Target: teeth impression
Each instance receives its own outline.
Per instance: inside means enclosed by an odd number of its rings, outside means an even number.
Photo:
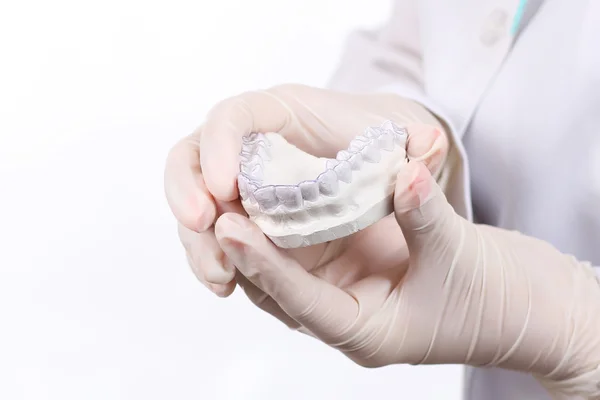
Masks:
[[[316,181],[306,181],[299,184],[299,186],[303,200],[308,201],[316,201],[319,196],[319,189],[318,185]]]
[[[317,180],[320,193],[326,196],[334,196],[337,194],[339,187],[339,183],[337,174],[332,170],[330,169],[320,175]]]
[[[347,161],[340,161],[333,169],[333,170],[339,179],[340,180],[346,183],[351,183],[352,179],[352,168],[349,162]]]
[[[276,194],[274,186],[265,186],[261,187],[254,191],[254,196],[256,200],[259,204],[262,207],[266,210],[273,209],[279,204]]]
[[[291,210],[299,209],[303,204],[301,192],[300,188],[297,186],[293,186],[275,186],[275,194],[279,203],[288,209]]]
[[[360,151],[365,162],[366,161],[372,163],[376,163],[380,161],[381,159],[381,153],[375,141],[372,142],[366,146]]]
[[[370,222],[361,228],[356,222],[352,222],[353,228],[345,228],[334,234],[329,232],[336,227],[329,228],[323,233],[318,232],[300,237],[283,221],[296,218],[294,213],[306,213],[310,208],[314,220],[319,215],[327,217],[330,213],[319,211],[314,207],[330,210],[337,207],[344,210],[348,208],[343,202],[339,204],[334,202],[344,185],[353,184],[353,174],[360,174],[363,167],[381,162],[383,154],[395,151],[399,148],[405,149],[407,137],[406,129],[399,127],[389,120],[378,127],[370,127],[350,142],[347,150],[342,150],[337,153],[336,158],[324,160],[325,170],[312,180],[305,180],[295,184],[282,185],[274,184],[265,184],[265,164],[273,159],[271,152],[274,148],[265,134],[253,133],[242,138],[242,148],[240,154],[240,172],[237,182],[242,204],[250,216],[258,223],[264,220],[255,218],[263,215],[270,224],[278,224],[292,230],[292,235],[283,235],[291,239],[282,239],[269,235],[274,242],[282,247],[299,247],[319,243],[323,241],[345,236],[376,221]],[[355,185],[361,185],[360,180]]]

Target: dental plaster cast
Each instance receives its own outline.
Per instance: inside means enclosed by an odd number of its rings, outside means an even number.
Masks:
[[[397,173],[407,161],[406,151],[407,131],[390,121],[386,121],[379,127],[370,127],[350,142],[348,149],[339,151],[335,159],[316,157],[301,150],[289,143],[278,133],[253,133],[243,139],[238,186],[243,206],[249,216],[276,245],[283,248],[294,248],[312,245],[348,236],[378,221],[393,212],[393,194]]]

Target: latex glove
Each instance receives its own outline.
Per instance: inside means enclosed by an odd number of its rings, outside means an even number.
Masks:
[[[168,201],[179,223],[180,238],[186,249],[188,260],[199,280],[219,296],[228,296],[235,288],[235,268],[223,253],[215,238],[213,224],[217,216],[228,211],[246,215],[239,202],[236,181],[239,170],[239,155],[243,136],[253,131],[266,132],[279,132],[290,142],[305,151],[318,156],[333,157],[368,126],[379,125],[388,118],[399,124],[408,124],[408,156],[412,159],[425,161],[434,173],[439,173],[446,157],[449,145],[445,132],[436,118],[419,104],[393,94],[350,94],[296,85],[282,85],[263,91],[248,92],[221,102],[210,111],[203,126],[177,144],[169,154],[165,174],[165,188]],[[390,216],[360,236],[362,242],[350,238],[288,252],[304,268],[339,284],[350,283],[369,273],[390,268],[398,256],[407,252],[401,239],[392,246],[381,246],[381,238],[391,235],[401,237],[400,230]],[[264,309],[273,309],[272,302],[260,291],[248,289],[252,294],[251,298]],[[343,265],[344,260],[355,255],[366,261],[349,269]],[[337,263],[323,268],[325,261],[337,259]]]
[[[460,363],[482,366],[496,366],[534,373],[557,392],[583,395],[587,398],[600,395],[598,366],[600,362],[600,287],[592,269],[587,265],[559,252],[545,242],[511,231],[471,223],[456,214],[425,166],[418,162],[410,162],[398,176],[395,196],[395,216],[408,245],[410,256],[408,270],[401,254],[386,252],[405,240],[389,226],[385,236],[367,244],[384,253],[388,268],[369,273],[352,282],[333,282],[305,271],[297,261],[271,244],[253,223],[240,215],[225,214],[217,222],[215,231],[219,243],[243,275],[272,298],[288,319],[295,321],[322,341],[339,350],[361,365],[373,367],[397,363],[421,364]],[[365,251],[357,240],[357,247],[348,250],[347,255],[322,266],[322,270],[355,269],[355,264],[378,265],[383,259]],[[369,236],[372,232],[364,231],[356,236]]]

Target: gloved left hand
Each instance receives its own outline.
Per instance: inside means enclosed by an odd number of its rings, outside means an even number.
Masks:
[[[410,162],[398,176],[395,198],[395,219],[387,223],[398,224],[367,245],[381,253],[394,246],[394,242],[406,240],[410,257],[395,253],[386,254],[387,269],[377,268],[361,247],[360,235],[368,235],[369,228],[354,235],[356,247],[346,251],[345,256],[320,266],[321,274],[310,274],[284,251],[274,246],[250,220],[238,214],[224,214],[216,221],[215,232],[219,244],[240,272],[238,281],[250,296],[266,310],[287,324],[312,335],[342,352],[360,365],[374,367],[397,363],[426,364],[453,363],[495,366],[531,372],[556,393],[591,396],[599,395],[598,379],[600,360],[600,286],[589,266],[559,252],[546,243],[514,232],[471,223],[455,213],[426,167],[420,162]],[[327,270],[363,271],[365,275],[344,281],[328,280]]]

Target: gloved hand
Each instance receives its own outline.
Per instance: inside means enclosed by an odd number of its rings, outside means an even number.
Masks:
[[[294,321],[319,339],[342,352],[361,365],[373,367],[396,363],[420,364],[461,363],[479,366],[496,366],[534,373],[556,396],[581,395],[590,398],[600,395],[600,287],[591,267],[559,252],[545,242],[511,231],[471,223],[456,214],[425,166],[412,160],[398,175],[395,197],[395,217],[406,241],[410,255],[407,269],[402,253],[390,252],[403,237],[390,224],[362,247],[359,237],[343,256],[322,265],[320,274],[309,274],[297,260],[271,244],[252,222],[240,215],[225,214],[216,222],[216,239],[244,277],[272,299],[271,312],[286,322]],[[350,282],[331,280],[328,272],[340,269],[358,270],[368,272]],[[368,238],[374,232],[367,230],[356,234]],[[384,259],[387,267],[378,269]]]
[[[228,296],[235,288],[235,267],[223,253],[215,237],[213,223],[222,212],[231,212],[246,215],[238,199],[236,180],[239,169],[239,155],[243,135],[253,132],[278,132],[299,148],[314,155],[326,157],[333,157],[368,126],[379,125],[387,119],[408,126],[407,154],[410,159],[423,160],[434,174],[440,174],[450,144],[443,128],[435,117],[419,104],[392,94],[349,94],[297,85],[283,85],[264,91],[253,91],[223,101],[211,110],[203,126],[177,144],[169,154],[165,174],[165,184],[167,199],[179,223],[179,234],[187,252],[188,260],[199,280],[219,296]],[[336,283],[349,284],[373,272],[387,270],[395,265],[397,259],[406,256],[406,247],[401,239],[389,246],[381,247],[381,239],[390,235],[401,238],[401,231],[391,215],[358,236],[360,240],[349,238],[291,251],[287,253],[308,271]],[[272,301],[262,293],[251,288],[251,298],[263,308],[274,309]],[[344,265],[345,260],[356,256],[366,261],[351,267]],[[338,260],[325,268],[325,262]]]
[[[332,345],[361,365],[377,366],[395,363],[465,363],[475,365],[494,365],[535,373],[547,387],[564,395],[579,393],[589,398],[599,395],[600,325],[600,288],[589,266],[559,252],[544,242],[512,232],[470,223],[455,214],[421,160],[436,174],[441,168],[449,144],[435,118],[416,103],[391,95],[352,95],[298,86],[284,86],[261,92],[251,92],[221,103],[210,113],[204,127],[174,147],[168,159],[165,182],[169,202],[180,223],[180,233],[197,277],[219,295],[229,295],[235,286],[234,274],[251,300],[287,324]],[[388,117],[399,123],[423,122],[436,127],[409,125],[408,155],[412,160],[399,176],[395,197],[396,214],[350,237],[327,244],[286,251],[275,247],[244,214],[237,200],[235,180],[241,136],[251,131],[278,131],[303,150],[322,156],[332,156],[367,125],[375,125]],[[234,211],[221,216],[213,229],[218,214]]]

